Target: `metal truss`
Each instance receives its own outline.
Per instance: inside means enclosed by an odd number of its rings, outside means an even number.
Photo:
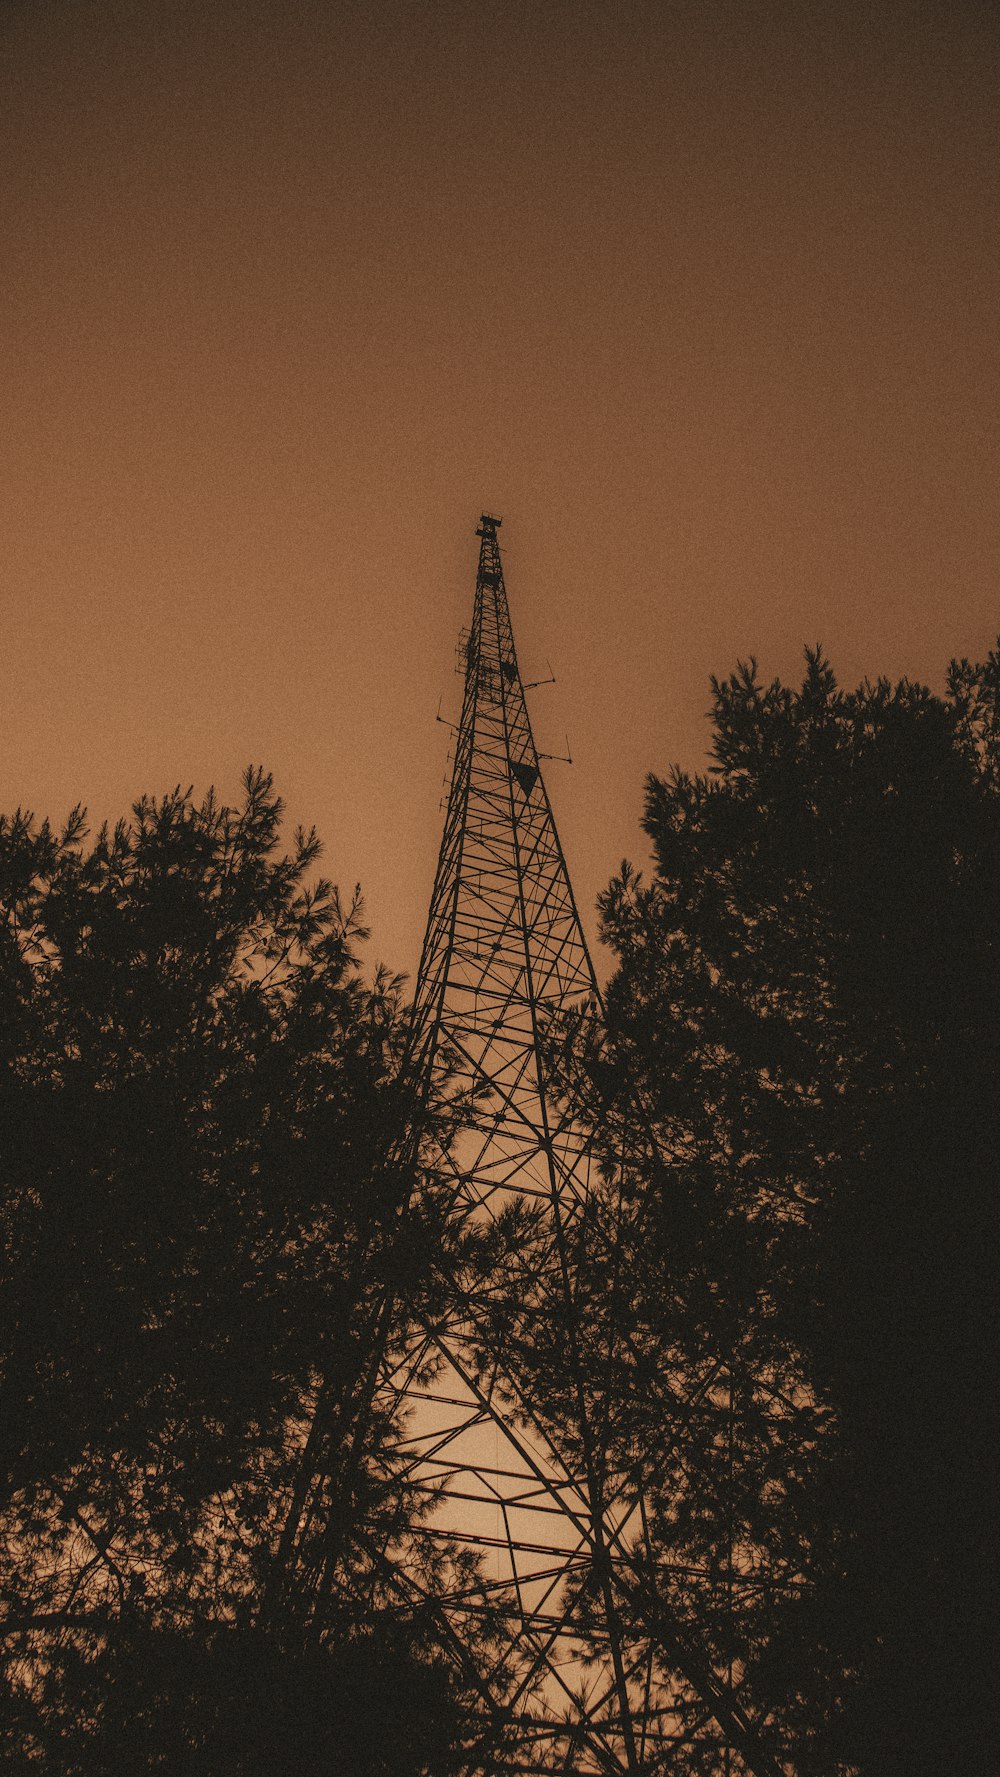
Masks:
[[[375,1396],[406,1485],[421,1504],[414,1547],[392,1556],[392,1583],[403,1595],[424,1596],[452,1647],[476,1649],[477,1681],[490,1720],[507,1723],[511,1750],[503,1768],[526,1777],[533,1773],[778,1772],[758,1744],[725,1671],[661,1622],[655,1641],[637,1634],[635,1600],[655,1585],[641,1482],[609,1456],[616,1358],[614,1217],[588,1223],[598,1175],[593,1138],[567,1111],[554,1082],[550,1038],[553,1019],[599,994],[539,763],[514,646],[495,518],[483,515],[472,627],[464,641],[464,695],[445,822],[417,983],[409,1064],[429,1095],[442,1064],[472,1105],[462,1133],[432,1157],[467,1241],[443,1282],[439,1311],[384,1342]],[[709,1361],[693,1386],[705,1396],[720,1385],[720,1366]]]

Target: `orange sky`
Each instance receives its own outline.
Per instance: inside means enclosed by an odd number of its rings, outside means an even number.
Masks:
[[[802,643],[823,640],[842,679],[909,672],[938,685],[952,653],[983,654],[998,630],[998,32],[986,5],[533,2],[353,3],[10,0],[0,10],[3,675],[0,804],[61,816],[81,798],[99,819],[180,781],[234,796],[246,761],[273,769],[292,816],[320,826],[332,875],[365,886],[378,956],[415,967],[438,842],[447,735],[433,714],[457,711],[454,643],[471,610],[480,510],[501,512],[508,590],[525,677],[559,676],[532,698],[538,746],[575,758],[549,767],[550,791],[584,917],[622,855],[645,856],[638,824],[645,771],[702,763],[709,674],[754,651],[767,674],[798,675]]]

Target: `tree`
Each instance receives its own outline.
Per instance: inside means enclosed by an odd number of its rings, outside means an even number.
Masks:
[[[1000,658],[952,664],[945,697],[905,680],[842,691],[817,650],[800,689],[760,683],[753,663],[713,686],[713,763],[709,775],[649,778],[644,825],[655,855],[649,883],[625,866],[601,900],[603,934],[618,956],[603,1028],[575,1032],[575,1093],[607,1128],[637,1094],[651,1130],[641,1205],[627,1232],[630,1371],[620,1386],[620,1457],[644,1451],[661,1580],[638,1614],[655,1640],[657,1622],[696,1626],[739,1698],[795,1770],[883,1777],[993,1769],[987,1726],[992,1615],[988,1591],[996,1451],[995,1150],[1000,974]]]
[[[338,1765],[376,1774],[452,1769],[460,1732],[459,1690],[426,1631],[383,1596],[370,1551],[404,1532],[412,1505],[376,1417],[368,1423],[339,1532],[348,1587],[306,1620],[286,1596],[279,1611],[262,1609],[316,1397],[358,1366],[367,1328],[387,1288],[402,1297],[429,1287],[427,1258],[440,1238],[432,1179],[422,1176],[407,1088],[399,1078],[400,982],[380,971],[368,986],[357,969],[362,904],[344,905],[328,880],[306,881],[320,849],[315,833],[298,833],[288,856],[279,851],[282,808],[265,773],[249,770],[238,809],[180,793],[137,802],[131,818],[89,845],[80,810],[60,833],[21,814],[0,820],[0,1097],[3,1270],[0,1348],[2,1652],[13,1683],[12,1754],[43,1771],[255,1770],[266,1746],[268,1768],[301,1774]],[[405,1255],[394,1236],[402,1198],[411,1197]],[[388,1686],[412,1706],[386,1718],[381,1701]]]

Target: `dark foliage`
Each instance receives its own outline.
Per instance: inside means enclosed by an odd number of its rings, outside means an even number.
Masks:
[[[630,1379],[622,1383],[621,1451],[646,1452],[655,1540],[666,1571],[691,1562],[691,1595],[676,1577],[645,1601],[646,1626],[696,1618],[712,1642],[710,1599],[717,1601],[716,1671],[730,1657],[730,1686],[797,1769],[894,1777],[994,1769],[989,1731],[996,1450],[996,1084],[1000,1042],[1000,659],[953,665],[945,698],[908,682],[842,691],[817,651],[800,690],[759,684],[753,665],[714,687],[712,773],[649,779],[645,822],[656,867],[647,885],[626,866],[602,900],[604,934],[618,955],[603,1038],[579,1038],[590,1111],[606,1121],[637,1081],[660,1152],[647,1160],[644,1206],[629,1235]],[[682,1451],[676,1468],[648,1456],[665,1437]]]
[[[177,793],[135,805],[132,819],[88,845],[79,812],[60,833],[20,815],[0,821],[0,1098],[3,1273],[0,1348],[2,1645],[16,1700],[10,1755],[48,1772],[349,1769],[377,1773],[449,1770],[457,1708],[443,1670],[412,1629],[383,1613],[372,1580],[310,1644],[278,1622],[255,1628],[309,1415],[322,1381],[344,1365],[388,1277],[397,1296],[420,1288],[433,1242],[430,1200],[412,1211],[413,1236],[402,1255],[393,1239],[395,1207],[413,1180],[400,1177],[397,1136],[413,1122],[395,1068],[399,1037],[398,983],[382,975],[366,987],[355,966],[361,906],[344,907],[328,881],[306,882],[319,848],[314,834],[298,834],[290,856],[279,852],[281,806],[266,775],[250,771],[238,810]],[[401,1525],[407,1505],[373,1425],[351,1502],[358,1521]]]
[[[123,1777],[123,1773],[162,1773],[167,1777],[252,1777],[265,1770],[279,1777],[330,1777],[337,1772],[359,1777],[409,1777],[425,1771],[443,1777],[459,1770],[462,1752],[452,1680],[440,1661],[420,1657],[411,1642],[382,1624],[336,1647],[317,1644],[295,1652],[251,1630],[229,1628],[184,1632],[157,1627],[136,1616],[122,1619],[94,1652],[75,1642],[62,1650],[56,1669],[40,1686],[41,1696],[16,1703],[10,1741],[16,1744],[27,1769],[58,1772],[60,1777]]]

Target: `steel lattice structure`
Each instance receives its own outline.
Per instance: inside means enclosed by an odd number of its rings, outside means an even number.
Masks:
[[[599,1168],[596,1137],[575,1120],[560,1091],[553,1024],[600,997],[536,751],[515,649],[497,534],[499,519],[483,515],[472,627],[463,640],[464,693],[445,821],[416,988],[405,1066],[419,1096],[430,1106],[443,1069],[468,1106],[462,1129],[423,1158],[443,1186],[454,1241],[432,1309],[415,1322],[384,1289],[340,1370],[321,1389],[275,1568],[277,1586],[315,1614],[337,1589],[366,1438],[375,1419],[390,1491],[410,1502],[396,1525],[390,1514],[361,1536],[364,1581],[429,1620],[482,1702],[484,1744],[506,1736],[505,1773],[632,1777],[675,1769],[711,1777],[784,1777],[761,1743],[716,1639],[691,1633],[719,1578],[701,1573],[677,1582],[695,1599],[694,1610],[658,1609],[655,1633],[642,1632],[643,1603],[658,1587],[642,1479],[658,1456],[614,1457],[613,1423],[621,1353],[616,1217],[628,1217],[630,1158],[651,1141],[639,1112]],[[725,1366],[711,1353],[676,1388],[678,1423],[663,1430],[663,1447],[675,1461],[685,1420],[709,1402],[725,1420]],[[731,1539],[722,1590],[759,1585],[754,1555],[740,1561]],[[400,1208],[397,1239],[407,1239],[406,1212]],[[490,1768],[471,1754],[469,1773]]]
[[[548,1088],[542,1034],[547,1015],[596,994],[597,986],[536,752],[512,635],[495,520],[484,514],[472,626],[465,645],[465,689],[445,825],[417,984],[412,1066],[429,1080],[436,1055],[446,1046],[460,1082],[482,1097],[465,1136],[440,1159],[453,1172],[455,1209],[481,1223],[522,1202],[534,1238],[522,1260],[524,1292],[548,1297],[562,1320],[573,1296],[568,1241],[590,1191],[591,1150],[586,1135],[561,1113]],[[480,1553],[481,1584],[442,1600],[457,1629],[487,1604],[504,1625],[503,1644],[492,1678],[506,1709],[517,1712],[520,1725],[519,1769],[579,1769],[639,1769],[626,1660],[617,1633],[611,1550],[628,1535],[637,1502],[606,1499],[587,1417],[562,1449],[539,1419],[493,1338],[483,1336],[475,1292],[465,1291],[445,1323],[426,1329],[389,1378],[404,1406],[420,1395],[407,1432],[422,1484],[435,1496],[434,1517],[448,1540],[458,1537]],[[434,1380],[414,1390],[411,1379],[431,1353],[437,1365]],[[594,1640],[604,1642],[604,1660],[584,1661]],[[582,1595],[587,1597],[585,1641],[577,1617]],[[595,1573],[600,1605],[594,1622]]]
[[[642,1494],[606,1457],[612,1394],[585,1375],[580,1344],[598,1338],[613,1370],[613,1250],[604,1233],[608,1302],[587,1306],[578,1260],[598,1165],[592,1139],[568,1114],[555,1087],[547,1031],[553,1018],[599,995],[536,750],[513,638],[497,532],[500,520],[483,515],[472,627],[464,641],[464,690],[447,811],[416,989],[410,1067],[429,1087],[441,1054],[476,1102],[463,1135],[437,1157],[451,1184],[453,1212],[481,1235],[496,1231],[494,1261],[502,1275],[505,1324],[497,1326],[489,1275],[451,1276],[446,1310],[398,1344],[379,1382],[411,1483],[427,1498],[424,1534],[475,1558],[456,1562],[437,1583],[435,1605],[456,1645],[485,1620],[491,1627],[496,1654],[485,1678],[485,1698],[514,1728],[510,1772],[635,1773],[667,1768],[680,1746],[700,1748],[700,1769],[774,1771],[721,1674],[691,1646],[630,1642],[622,1621],[637,1585],[649,1582]],[[554,1400],[539,1383],[540,1361],[562,1378]]]

